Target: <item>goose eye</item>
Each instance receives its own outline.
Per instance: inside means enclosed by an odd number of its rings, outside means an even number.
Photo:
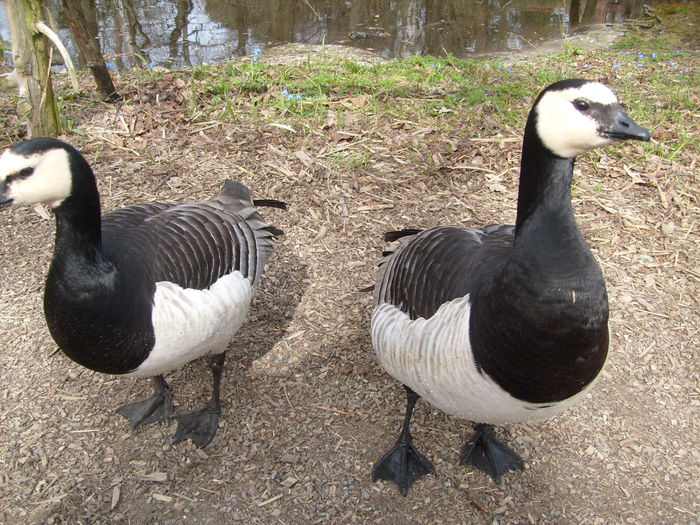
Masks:
[[[585,100],[581,99],[577,99],[573,101],[574,106],[580,111],[586,111],[590,108],[589,103]]]
[[[28,177],[33,174],[34,168],[32,167],[25,167],[17,173],[17,177],[23,179]]]
[[[26,178],[30,176],[34,171],[34,167],[25,167],[19,171],[11,174],[6,177],[5,182],[7,184],[17,180],[21,180]]]

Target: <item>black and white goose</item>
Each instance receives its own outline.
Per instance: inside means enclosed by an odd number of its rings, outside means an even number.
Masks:
[[[220,385],[226,349],[246,317],[254,290],[281,231],[265,223],[256,206],[286,207],[281,201],[253,200],[247,187],[228,180],[214,200],[192,203],[155,202],[130,205],[101,217],[99,196],[93,171],[82,155],[70,145],[55,139],[36,138],[13,145],[0,156],[0,206],[43,203],[53,208],[56,219],[55,247],[45,287],[44,310],[49,331],[61,350],[76,363],[101,373],[153,377],[155,392],[150,398],[120,407],[118,412],[129,419],[132,429],[143,424],[175,418],[179,423],[172,442],[190,439],[199,447],[207,446],[216,433],[220,411]],[[202,409],[175,413],[164,374],[209,353],[213,380],[212,397]]]
[[[439,226],[424,230],[407,230],[386,234],[386,241],[400,240],[398,246],[386,253],[377,274],[372,321],[372,341],[380,365],[405,386],[407,394],[406,414],[399,439],[374,468],[372,478],[396,481],[405,496],[414,480],[435,470],[429,459],[414,447],[409,429],[413,408],[419,396],[452,416],[478,423],[475,436],[462,450],[461,464],[470,463],[499,480],[509,468],[522,468],[521,458],[492,435],[492,426],[551,416],[567,408],[587,391],[605,364],[608,350],[608,303],[603,275],[575,222],[570,193],[575,156],[618,139],[649,140],[649,132],[628,118],[612,91],[600,83],[576,79],[555,82],[538,94],[524,131],[516,225],[491,225],[480,229],[455,226]]]

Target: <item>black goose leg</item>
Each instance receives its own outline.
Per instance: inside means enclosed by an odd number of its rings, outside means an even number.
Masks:
[[[154,388],[154,393],[151,397],[132,403],[123,405],[117,409],[117,413],[127,418],[130,422],[130,430],[133,430],[139,426],[159,421],[162,422],[168,422],[173,414],[173,406],[171,397],[169,391],[169,387],[162,374],[152,377]]]
[[[417,450],[413,445],[409,427],[414,406],[420,396],[404,384],[407,396],[407,402],[404,423],[399,438],[396,443],[375,466],[372,472],[373,481],[380,479],[393,481],[399,485],[402,495],[407,496],[410,485],[425,474],[436,472],[430,460]]]
[[[476,432],[471,441],[467,442],[462,449],[460,464],[470,464],[490,475],[496,483],[500,483],[502,475],[507,471],[515,468],[523,470],[525,465],[519,455],[510,448],[495,438],[492,425],[480,424],[475,427]]]
[[[210,357],[210,366],[213,378],[212,396],[202,409],[186,411],[175,414],[174,418],[178,420],[178,426],[171,443],[176,443],[190,438],[200,449],[206,447],[214,437],[217,431],[219,414],[221,413],[220,396],[220,386],[225,358],[225,352]]]

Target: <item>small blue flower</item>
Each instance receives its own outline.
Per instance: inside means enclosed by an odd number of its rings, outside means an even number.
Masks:
[[[260,58],[261,54],[261,51],[259,47],[254,49],[253,55],[251,59],[252,61],[256,61]]]
[[[673,61],[670,61],[669,64],[669,66],[675,68],[677,65],[677,63]]]
[[[506,71],[511,72],[513,71],[513,68],[512,67],[508,67],[507,66]]]
[[[656,52],[652,52],[651,55],[652,58],[655,59],[657,58],[657,54]]]
[[[504,64],[503,63],[499,63],[497,67],[498,69],[502,69],[504,68]]]
[[[282,95],[284,96],[286,100],[301,100],[303,95],[299,94],[292,94],[286,89],[282,89],[284,90],[281,90]]]
[[[644,66],[644,64],[640,62],[638,62],[637,61],[636,66],[640,68]]]
[[[640,52],[638,53],[637,54],[637,58],[644,58],[645,56],[645,54],[641,52]]]
[[[588,69],[590,68],[590,65],[587,63],[583,65],[583,68]]]
[[[615,63],[614,65],[613,63],[613,68],[615,69],[619,69],[621,67],[619,63]]]
[[[686,70],[680,70],[679,73],[680,75],[684,75],[686,74]]]
[[[677,55],[682,53],[682,50],[680,49],[678,49],[674,51],[674,54],[678,54]]]

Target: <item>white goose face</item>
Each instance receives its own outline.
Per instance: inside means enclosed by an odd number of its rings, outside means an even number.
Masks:
[[[39,203],[45,204],[55,208],[71,195],[72,185],[72,177],[68,151],[60,148],[56,148],[23,155],[15,152],[11,149],[6,150],[0,158],[0,204],[31,205]]]
[[[588,82],[579,86],[546,91],[540,99],[535,109],[537,113],[537,132],[544,145],[555,154],[561,157],[570,158],[591,149],[609,144],[616,138],[644,138],[638,137],[624,137],[615,133],[613,128],[617,118],[620,114],[626,117],[615,95],[608,87],[596,82]]]

